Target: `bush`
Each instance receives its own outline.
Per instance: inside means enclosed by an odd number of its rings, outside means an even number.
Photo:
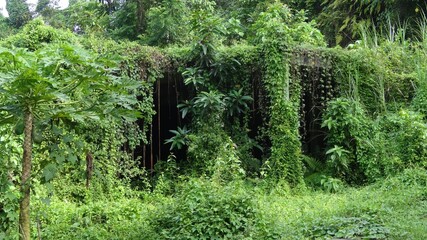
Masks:
[[[91,239],[95,240],[108,239],[147,239],[151,232],[150,227],[147,223],[147,212],[150,208],[149,204],[146,204],[137,199],[126,199],[117,199],[113,202],[105,201],[101,201],[85,204],[80,206],[74,203],[58,201],[58,199],[52,199],[51,205],[42,204],[37,206],[37,213],[42,229],[41,235],[43,239]]]
[[[249,192],[237,182],[230,183],[229,185],[222,186],[204,179],[190,179],[184,186],[180,195],[172,202],[163,206],[153,215],[152,224],[154,227],[154,232],[158,232],[158,239],[242,239],[247,238],[254,223],[255,209],[254,203]]]
[[[56,29],[50,26],[46,26],[42,18],[36,18],[23,27],[21,31],[4,39],[1,46],[9,47],[11,46],[27,48],[32,51],[34,51],[40,48],[45,44],[52,43],[62,43],[66,42],[71,43],[76,43],[77,39],[75,35],[69,31],[65,31]]]
[[[427,167],[427,126],[423,119],[422,115],[418,113],[404,110],[402,110],[395,114],[386,115],[382,122],[382,131],[385,132],[388,140],[388,146],[391,157],[396,158],[403,166],[405,168],[417,166],[423,167]]]
[[[337,177],[341,178],[350,183],[359,184],[366,180],[366,176],[361,165],[365,160],[371,161],[370,150],[366,147],[368,146],[369,137],[373,130],[370,126],[370,122],[365,113],[360,103],[347,98],[338,98],[329,102],[325,113],[324,114],[322,126],[328,128],[327,143],[329,148],[326,153],[328,157],[327,164],[332,174]]]
[[[342,178],[350,183],[360,184],[366,181],[372,181],[389,176],[409,167],[427,167],[427,127],[421,114],[405,110],[379,117],[376,122],[368,118],[359,104],[348,99],[341,98],[329,102],[327,110],[324,115],[323,126],[329,129],[327,141],[329,148],[326,153],[328,157],[327,162],[332,175]]]

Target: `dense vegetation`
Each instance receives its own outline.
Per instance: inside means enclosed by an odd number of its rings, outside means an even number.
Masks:
[[[427,22],[425,1],[347,1],[337,0],[283,1],[137,0],[115,1],[70,1],[70,6],[62,10],[47,0],[40,1],[32,11],[23,0],[7,0],[8,17],[0,20],[0,239],[362,239],[427,239]]]

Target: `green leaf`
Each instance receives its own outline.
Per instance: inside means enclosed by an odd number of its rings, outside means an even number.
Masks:
[[[57,171],[57,166],[55,164],[51,163],[47,165],[43,170],[43,175],[46,182],[50,181],[55,175]]]
[[[55,158],[56,162],[60,165],[62,165],[65,161],[65,156],[61,155],[57,155]]]
[[[78,159],[76,155],[69,155],[67,160],[72,163],[75,164],[76,163]]]

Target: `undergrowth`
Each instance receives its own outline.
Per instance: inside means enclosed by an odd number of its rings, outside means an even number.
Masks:
[[[129,199],[123,196],[113,200],[97,199],[84,204],[66,201],[53,197],[49,205],[40,202],[35,205],[33,231],[34,239],[38,233],[44,239],[335,239],[339,238],[352,239],[427,239],[427,172],[422,169],[408,169],[399,175],[385,179],[369,186],[358,188],[343,188],[340,192],[333,194],[322,191],[313,191],[309,190],[295,194],[272,193],[266,190],[256,181],[234,181],[226,184],[205,178],[192,178],[181,180],[174,195],[166,195],[159,193],[149,193]],[[6,238],[0,235],[0,239]]]

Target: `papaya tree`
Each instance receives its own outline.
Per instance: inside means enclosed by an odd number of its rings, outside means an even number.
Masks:
[[[15,132],[23,131],[24,136],[23,145],[22,168],[20,187],[21,193],[19,219],[19,227],[20,239],[30,239],[30,193],[32,174],[32,153],[37,123],[41,121],[55,123],[59,122],[76,124],[84,122],[89,119],[97,121],[110,116],[129,121],[137,120],[138,114],[132,107],[137,102],[136,98],[129,93],[137,89],[139,85],[131,80],[119,76],[118,61],[110,57],[100,56],[76,46],[64,44],[51,44],[32,52],[22,48],[8,49],[0,49],[0,124],[15,124]]]

